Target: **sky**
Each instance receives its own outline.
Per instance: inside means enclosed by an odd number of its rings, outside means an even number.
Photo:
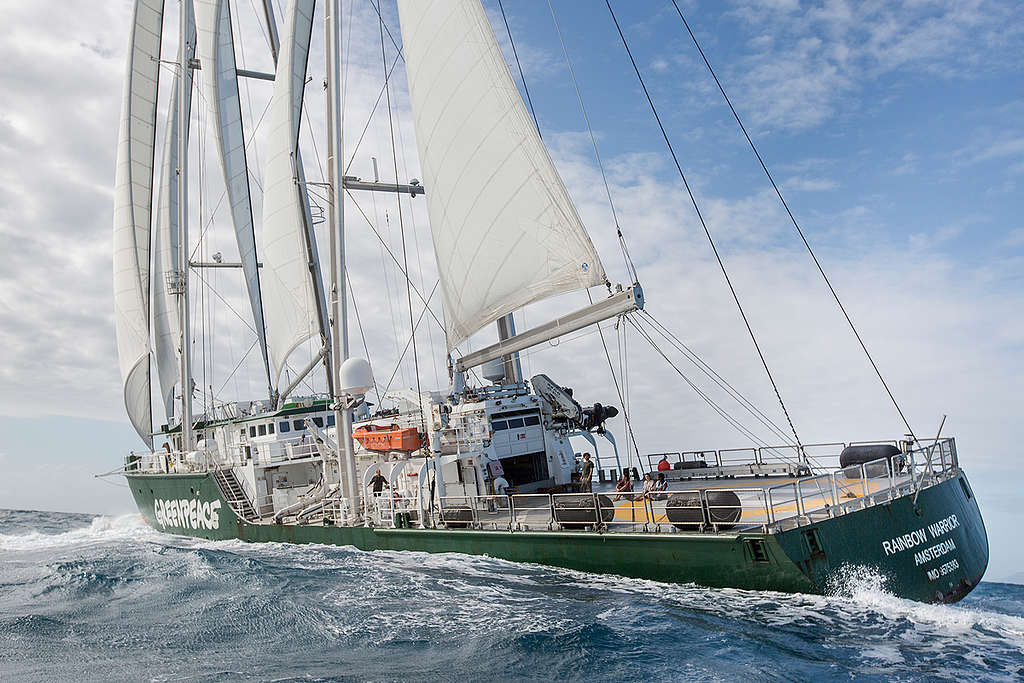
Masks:
[[[688,2],[679,5],[917,435],[934,435],[944,414],[982,508],[992,545],[990,580],[1021,573],[1019,482],[1024,473],[1015,445],[1023,440],[1020,389],[1024,375],[1024,211],[1024,6],[992,0],[881,2],[775,0]],[[142,448],[123,412],[114,338],[110,256],[114,160],[131,2],[67,3],[61,13],[39,3],[0,2],[0,83],[5,99],[0,129],[0,506],[118,514],[133,509],[126,489],[91,475],[115,469],[129,450]],[[620,2],[613,7],[800,436],[807,443],[899,438],[906,430],[815,268],[669,1]],[[646,309],[780,425],[782,414],[604,3],[552,1],[607,176],[612,203],[646,296]],[[417,358],[396,363],[410,332],[404,279],[381,242],[401,259],[401,231],[406,233],[410,280],[426,299],[437,279],[423,200],[361,195],[346,201],[346,241],[354,299],[353,344],[371,359],[378,383],[408,386],[446,386],[443,333],[428,314],[417,331]],[[547,1],[507,0],[503,5],[543,137],[613,282],[629,283],[600,171]],[[382,180],[420,177],[403,63],[399,59],[390,82],[393,147],[385,101],[373,107],[384,81],[379,26],[370,1],[345,2],[345,142],[350,174],[373,178],[372,156]],[[748,446],[634,330],[606,329],[615,372],[625,369],[629,412],[639,448],[647,452]],[[261,398],[264,383],[244,317],[244,291],[239,277],[218,271],[196,301],[198,384],[219,401]],[[585,401],[618,402],[599,335],[592,333],[541,346],[523,357],[527,375],[545,371]],[[193,225],[205,226],[196,254],[236,254],[215,171],[192,177]],[[308,177],[319,181],[323,150],[323,44],[315,27],[302,142]],[[264,82],[244,81],[242,91],[257,218],[264,130],[259,125],[270,91]],[[236,3],[239,66],[269,72],[273,65],[250,3]],[[578,292],[530,307],[516,316],[521,329],[587,303]],[[203,108],[194,106],[193,165],[213,159]],[[385,1],[385,57],[392,66],[400,36],[395,6]],[[484,1],[516,80],[519,76],[497,1]],[[175,55],[177,3],[167,2],[163,57]],[[703,386],[700,374],[670,353],[690,379]],[[462,350],[487,344],[494,332],[485,330]],[[443,316],[437,295],[430,299],[433,315]],[[323,378],[313,378],[307,389],[323,391]],[[731,414],[743,412],[718,395]]]

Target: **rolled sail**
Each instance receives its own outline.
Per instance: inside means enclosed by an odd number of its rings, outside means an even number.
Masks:
[[[269,381],[270,372],[254,232],[252,208],[238,86],[230,10],[228,0],[195,0],[195,14],[199,57],[201,61],[205,96],[208,105],[225,185],[256,332]]]
[[[312,232],[307,233],[308,208],[302,186],[296,183],[298,136],[313,15],[313,2],[292,0],[286,13],[269,116],[268,144],[265,166],[263,207],[263,259],[262,288],[272,380],[276,388],[288,356],[300,343],[320,333],[320,315],[311,270],[319,273],[318,263],[311,264],[305,240],[312,239]]]
[[[170,291],[168,280],[177,270],[179,239],[178,212],[178,137],[180,131],[177,101],[181,80],[180,73],[175,73],[161,163],[161,181],[158,193],[154,241],[153,304],[154,347],[162,400],[169,425],[174,413],[173,403],[174,389],[180,378],[180,330],[177,297]],[[195,24],[186,27],[188,59],[193,59],[195,44]],[[186,88],[189,94],[192,88],[192,71],[186,73]],[[183,134],[188,136],[187,118]],[[192,11],[187,11],[187,15],[192,21]],[[187,107],[191,102],[191,97],[186,97]],[[179,47],[179,64],[181,59]]]
[[[518,92],[479,0],[399,0],[398,5],[416,134],[443,297],[447,342],[450,349],[490,322],[529,303],[605,282],[604,268]]]
[[[133,21],[118,140],[113,231],[113,280],[116,336],[126,409],[132,425],[147,444],[152,447],[152,427],[150,373],[150,233],[157,97],[163,6],[163,0],[135,0],[133,14]]]

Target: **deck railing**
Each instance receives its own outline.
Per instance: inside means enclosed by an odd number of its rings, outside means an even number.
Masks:
[[[766,487],[718,487],[678,489],[648,493],[580,493],[438,496],[422,510],[416,497],[382,497],[368,522],[375,526],[396,526],[396,512],[402,512],[401,526],[519,532],[557,530],[642,533],[717,532],[729,530],[771,533],[807,525],[914,493],[955,473],[958,466],[954,439],[948,438],[898,455]]]
[[[763,487],[719,487],[717,483],[708,486],[648,493],[580,493],[430,496],[424,493],[397,495],[393,492],[370,498],[364,508],[365,522],[371,526],[501,530],[512,532],[563,530],[640,533],[717,532],[729,530],[755,530],[771,533],[807,525],[911,494],[956,474],[959,467],[954,438],[928,441],[907,452],[861,464]],[[124,471],[143,473],[166,472],[167,461],[178,454],[157,453],[130,457]],[[324,507],[321,521],[350,519],[340,502]],[[257,497],[242,477],[244,491],[261,511],[273,503],[268,496]],[[176,462],[171,471],[182,471]]]

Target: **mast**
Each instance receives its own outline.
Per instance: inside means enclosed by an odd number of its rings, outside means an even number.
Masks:
[[[181,448],[183,452],[191,451],[193,445],[191,361],[189,306],[189,270],[187,197],[188,193],[187,168],[187,135],[178,134],[178,221],[179,231],[178,254],[178,284],[179,325],[181,349],[180,358],[180,371],[182,438]],[[191,95],[190,89],[184,87],[189,67],[188,49],[180,49],[181,86],[178,90],[178,117],[181,132],[188,128],[188,99]],[[180,4],[180,19],[179,44],[185,46],[187,42],[188,3],[182,0]]]
[[[331,309],[331,361],[330,365],[332,397],[335,415],[337,454],[340,477],[344,476],[345,495],[351,502],[353,511],[357,512],[360,491],[357,486],[355,462],[352,441],[352,411],[347,406],[347,397],[343,395],[340,371],[342,365],[349,355],[349,345],[347,324],[344,232],[344,196],[343,192],[344,162],[342,129],[343,115],[341,100],[341,17],[340,0],[326,0],[325,6],[326,60],[327,86],[328,178],[330,201],[329,210],[331,269],[330,305]]]

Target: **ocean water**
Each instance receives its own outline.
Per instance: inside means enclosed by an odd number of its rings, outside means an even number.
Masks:
[[[328,680],[547,680],[551,679],[622,680],[1021,680],[1024,676],[1024,586],[984,582],[957,606],[931,606],[900,600],[877,590],[871,576],[853,576],[831,597],[702,588],[608,577],[478,557],[359,551],[349,548],[202,541],[159,534],[145,526],[138,515],[115,517],[0,510],[0,680]]]

